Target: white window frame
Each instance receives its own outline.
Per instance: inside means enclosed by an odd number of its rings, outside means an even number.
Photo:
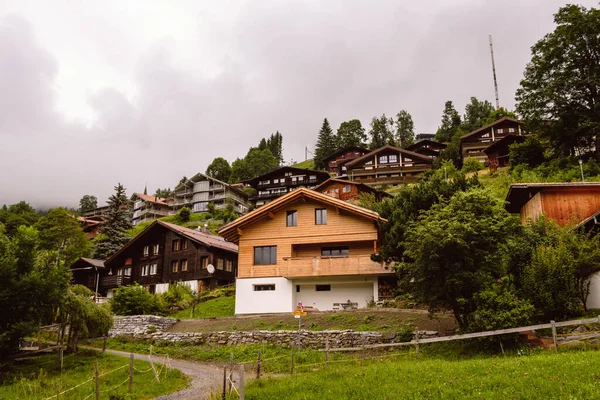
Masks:
[[[156,275],[157,273],[157,263],[152,263],[154,264],[150,264],[150,268],[149,273],[151,275]]]

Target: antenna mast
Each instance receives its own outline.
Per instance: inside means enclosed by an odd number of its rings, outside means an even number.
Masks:
[[[492,38],[491,34],[490,36],[489,34],[489,42],[491,55],[493,74],[494,81],[495,95],[496,105],[496,109],[500,109],[499,101],[498,88],[496,74],[493,49]]]

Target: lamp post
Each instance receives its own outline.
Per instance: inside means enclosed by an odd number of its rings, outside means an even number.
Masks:
[[[582,182],[585,182],[583,170],[582,163],[583,165],[583,160],[581,159],[578,160],[580,166],[581,176]]]

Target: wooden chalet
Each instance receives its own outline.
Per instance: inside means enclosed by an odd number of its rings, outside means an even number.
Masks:
[[[428,156],[389,145],[387,145],[368,153],[345,164],[348,171],[348,178],[353,181],[363,183],[370,186],[387,184],[392,185],[416,181],[420,175],[427,171],[432,169],[432,159]]]
[[[86,235],[88,239],[93,240],[99,233],[99,229],[103,219],[102,217],[98,217],[88,218],[78,216],[77,219]]]
[[[441,150],[445,149],[448,145],[429,139],[424,139],[426,140],[421,140],[409,146],[405,147],[405,149],[413,152],[427,156],[433,159],[439,156]]]
[[[107,276],[103,260],[82,257],[70,266],[70,270],[72,278],[71,282],[75,284],[80,284],[88,288],[97,294],[102,293],[101,289],[110,283],[106,280],[112,280],[112,276]],[[128,279],[121,279],[120,284],[129,284]]]
[[[142,222],[152,221],[171,214],[171,208],[167,202],[167,199],[162,198],[141,193],[135,193],[131,196],[130,200],[133,205],[132,224],[134,226]]]
[[[306,188],[300,188],[286,194],[222,227],[219,232],[225,239],[239,245],[238,275],[236,281],[236,314],[292,312],[298,303],[313,309],[324,310],[364,307],[372,300],[377,301],[381,298],[380,293],[390,294],[389,289],[395,277],[394,271],[383,264],[371,261],[371,254],[377,251],[380,240],[377,223],[384,221],[375,212]]]
[[[345,164],[369,152],[370,151],[366,149],[358,146],[351,146],[339,150],[332,154],[328,157],[324,159],[324,161],[327,167],[326,168],[327,172],[336,176],[343,176],[347,175],[347,172]]]
[[[358,202],[358,198],[361,193],[370,193],[374,195],[376,200],[380,201],[384,198],[392,198],[393,196],[383,191],[380,191],[357,181],[352,181],[336,178],[331,178],[326,181],[313,190],[341,200],[356,203]]]
[[[306,187],[312,189],[325,181],[331,176],[325,171],[310,170],[286,166],[255,178],[244,182],[252,187],[256,190],[257,194],[249,198],[258,207],[259,207],[289,192],[301,187]]]
[[[523,143],[526,139],[527,135],[520,135],[509,134],[487,147],[483,150],[488,160],[488,166],[492,169],[505,167],[509,165],[510,145],[517,143]]]
[[[488,157],[484,151],[486,148],[510,134],[515,135],[522,135],[522,130],[524,123],[515,119],[508,117],[504,117],[465,135],[460,138],[461,152],[463,160],[470,157],[475,159],[488,166]]]

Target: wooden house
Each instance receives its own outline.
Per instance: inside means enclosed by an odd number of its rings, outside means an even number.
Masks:
[[[488,158],[484,151],[489,146],[510,134],[515,135],[522,135],[522,130],[524,123],[515,119],[508,117],[504,117],[465,135],[460,138],[461,153],[463,160],[470,157],[475,159],[488,166]]]
[[[141,193],[134,193],[130,199],[132,205],[133,203],[132,225],[136,225],[142,222],[151,221],[172,214],[171,208],[167,202],[167,199],[157,197]]]
[[[517,143],[523,143],[526,139],[526,135],[520,135],[509,134],[489,146],[483,150],[488,160],[488,166],[492,169],[500,168],[508,166],[509,162],[510,148],[511,145]]]
[[[270,172],[245,182],[256,190],[256,195],[250,197],[250,201],[254,202],[257,208],[289,192],[301,187],[306,187],[312,189],[325,181],[330,177],[328,172],[322,171],[310,170],[286,166]]]
[[[351,147],[346,147],[337,151],[326,158],[324,160],[326,167],[326,171],[336,176],[343,176],[347,175],[347,172],[345,164],[369,152],[370,151],[366,149],[358,146],[349,146]]]
[[[349,203],[306,188],[300,188],[278,198],[221,228],[219,232],[225,239],[239,245],[238,275],[236,281],[236,314],[292,312],[298,304],[320,310],[366,307],[368,302],[380,300],[380,289],[389,295],[389,279],[395,279],[394,271],[383,264],[371,260],[371,254],[377,251],[380,240],[378,225],[382,220],[376,212]]]
[[[394,196],[382,191],[377,190],[360,182],[352,181],[336,178],[331,178],[326,181],[313,190],[341,200],[351,202],[355,204],[358,202],[359,195],[363,193],[369,193],[374,195],[376,200],[380,201],[384,198],[390,198]]]
[[[77,219],[86,235],[87,238],[91,240],[95,238],[99,233],[99,229],[103,219],[103,217],[99,217],[87,218],[78,216]]]
[[[441,150],[445,149],[448,145],[429,139],[424,139],[426,140],[421,140],[409,146],[405,147],[405,149],[413,152],[427,156],[433,159],[439,156]]]
[[[345,164],[348,171],[348,178],[353,181],[363,183],[370,186],[387,184],[392,185],[416,181],[424,172],[432,169],[432,159],[428,156],[420,154],[414,152],[389,145],[380,148],[370,152]]]
[[[101,280],[107,276],[103,260],[94,259],[82,257],[70,266],[70,270],[72,278],[71,282],[85,286],[97,294],[101,293],[102,284],[106,284],[106,279]],[[130,283],[128,278],[122,279],[121,284],[126,285]]]

